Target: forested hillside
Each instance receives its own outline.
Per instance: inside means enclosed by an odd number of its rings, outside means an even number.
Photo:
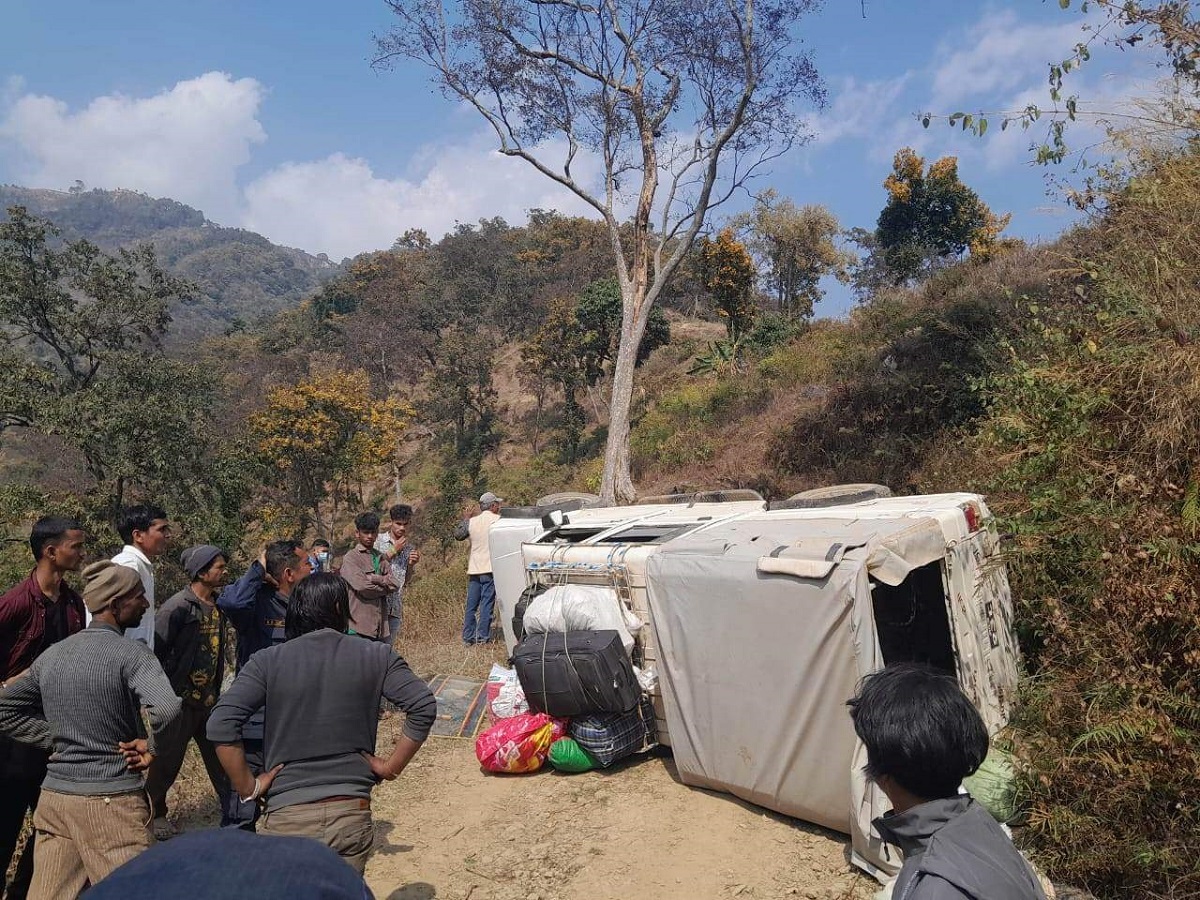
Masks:
[[[296,249],[278,246],[258,234],[240,229],[223,227],[208,221],[201,211],[167,198],[154,198],[132,191],[76,188],[66,192],[0,185],[0,210],[19,205],[54,222],[66,240],[87,239],[108,252],[146,242],[153,245],[163,266],[174,275],[193,281],[199,290],[174,310],[168,340],[177,343],[219,334],[293,307],[339,270],[338,264]]]

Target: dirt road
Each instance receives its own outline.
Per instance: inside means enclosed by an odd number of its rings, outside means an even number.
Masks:
[[[668,755],[651,755],[606,771],[567,776],[546,772],[523,776],[487,776],[480,772],[470,741],[433,738],[399,780],[379,786],[374,797],[378,849],[367,870],[367,881],[379,900],[603,900],[610,898],[869,898],[877,886],[850,870],[844,837],[774,815],[723,795],[687,788],[678,782]]]

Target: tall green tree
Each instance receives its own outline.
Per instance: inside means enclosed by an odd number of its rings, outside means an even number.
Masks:
[[[530,379],[540,398],[544,398],[548,388],[562,392],[563,404],[559,430],[562,455],[568,463],[575,463],[587,422],[585,410],[579,398],[580,392],[594,385],[609,372],[618,350],[621,321],[621,299],[619,286],[614,278],[603,278],[588,285],[577,298],[552,301],[540,328],[533,335],[522,353],[531,373]],[[654,349],[670,342],[670,325],[660,308],[652,312],[639,353],[638,363],[643,362]]]
[[[419,406],[424,419],[433,424],[438,441],[449,455],[450,467],[460,470],[468,483],[478,481],[484,458],[498,448],[501,436],[497,413],[492,361],[497,345],[493,336],[468,327],[455,325],[442,331],[437,357],[424,379],[425,400]]]
[[[762,266],[766,288],[775,297],[778,311],[787,318],[806,319],[812,316],[815,304],[822,298],[821,280],[829,274],[846,284],[854,256],[839,247],[837,242],[841,229],[837,219],[827,207],[816,205],[799,206],[770,189],[756,196],[753,209],[734,218],[732,226],[747,235],[747,245]]]
[[[205,425],[216,386],[213,377],[199,367],[164,355],[159,344],[170,320],[170,305],[195,295],[192,285],[168,275],[157,263],[153,249],[145,246],[107,255],[85,240],[60,243],[54,225],[30,215],[24,207],[12,207],[0,228],[0,371],[0,429],[30,429],[53,437],[80,455],[94,483],[89,487],[110,513],[122,504],[131,490],[198,506],[212,499],[196,476],[206,452]]]
[[[377,66],[411,58],[428,65],[445,96],[474,108],[494,130],[501,154],[521,159],[586,202],[604,221],[622,301],[620,338],[611,381],[610,424],[600,494],[606,503],[634,498],[629,440],[636,360],[653,308],[702,229],[710,212],[734,194],[758,168],[806,137],[798,102],[824,103],[823,87],[807,51],[797,40],[796,25],[817,3],[813,0],[649,0],[618,0],[596,5],[565,0],[387,0],[399,21],[394,30],[378,40]],[[578,163],[586,152],[598,162],[598,178]]]
[[[897,152],[893,162],[893,170],[884,183],[889,199],[878,220],[876,235],[884,260],[896,283],[903,283],[927,274],[943,262],[960,257],[969,249],[974,256],[986,256],[995,247],[998,236],[1008,223],[1010,216],[997,217],[972,189],[960,181],[956,157],[943,157],[926,168],[924,159],[907,147]]]

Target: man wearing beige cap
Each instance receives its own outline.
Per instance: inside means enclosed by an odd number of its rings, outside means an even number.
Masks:
[[[135,570],[103,560],[85,568],[83,600],[93,619],[88,628],[50,647],[34,662],[28,673],[0,691],[0,735],[52,751],[33,823],[35,832],[34,871],[30,900],[70,900],[151,845],[148,809],[142,775],[153,759],[155,740],[180,712],[180,702],[156,657],[145,644],[125,637],[125,630],[138,625],[148,607],[141,579]],[[143,737],[143,709],[153,730],[149,739]]]
[[[480,513],[467,519],[468,511],[464,510],[464,517],[452,535],[458,540],[469,539],[470,545],[468,568],[469,581],[462,637],[464,644],[479,644],[490,642],[492,616],[495,598],[495,591],[490,553],[489,533],[493,523],[500,518],[499,511],[505,501],[489,490],[480,497]]]

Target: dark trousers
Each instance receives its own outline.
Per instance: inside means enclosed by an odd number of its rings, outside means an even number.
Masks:
[[[0,738],[0,881],[2,881],[14,856],[19,854],[17,866],[12,879],[7,885],[0,884],[0,896],[9,900],[24,900],[28,892],[33,872],[34,838],[32,829],[21,842],[21,831],[27,815],[36,808],[48,756],[48,752]]]
[[[250,831],[255,831],[261,808],[257,801],[247,803],[240,800],[236,792],[230,791],[230,826]],[[260,775],[265,769],[264,745],[262,740],[246,738],[243,741],[243,748],[248,766],[253,774]]]
[[[216,755],[215,747],[207,738],[205,730],[210,710],[191,703],[184,703],[180,714],[157,740],[157,754],[147,775],[146,786],[154,818],[165,817],[168,811],[167,794],[177,777],[185,757],[188,743],[194,740],[197,746],[208,776],[220,803],[222,827],[241,824],[240,811],[241,803],[232,794],[229,781]]]

